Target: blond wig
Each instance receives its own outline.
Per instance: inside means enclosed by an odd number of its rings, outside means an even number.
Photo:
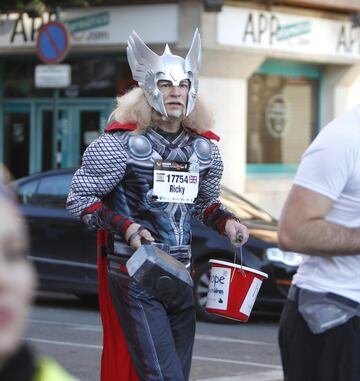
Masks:
[[[123,124],[133,123],[137,125],[137,129],[135,131],[140,133],[146,130],[150,126],[162,118],[162,116],[151,107],[148,102],[142,89],[138,87],[135,87],[124,95],[117,98],[117,106],[108,119]],[[196,102],[193,112],[187,117],[182,120],[182,126],[196,131],[200,133],[206,130],[213,128],[214,124],[214,119],[209,109],[198,96]]]

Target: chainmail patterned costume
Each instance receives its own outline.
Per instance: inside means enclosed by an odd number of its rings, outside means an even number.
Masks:
[[[223,169],[223,164],[217,146],[209,140],[187,129],[181,129],[181,133],[174,137],[155,128],[150,128],[142,135],[124,131],[105,133],[89,147],[84,155],[82,167],[75,174],[68,200],[68,208],[71,213],[81,217],[92,227],[99,227],[112,232],[118,235],[123,225],[128,226],[127,221],[135,221],[150,231],[157,242],[167,243],[172,246],[190,245],[190,221],[191,215],[218,230],[223,219],[218,217],[233,216],[220,207],[219,194],[219,185]],[[154,162],[158,159],[186,162],[198,162],[200,169],[200,186],[198,196],[194,204],[174,203],[163,203],[155,201],[152,192]],[[102,200],[117,216],[122,215],[121,219],[116,220],[112,214],[108,216],[100,207]],[[209,214],[209,209],[214,208],[213,213]],[[120,235],[117,239],[125,241]]]

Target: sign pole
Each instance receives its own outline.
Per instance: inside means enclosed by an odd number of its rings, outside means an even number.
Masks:
[[[59,88],[68,86],[70,82],[70,65],[53,65],[62,61],[65,57],[69,48],[69,38],[66,26],[59,21],[61,16],[61,9],[58,5],[55,12],[56,21],[50,21],[42,26],[39,30],[37,40],[37,51],[40,58],[46,65],[38,65],[35,70],[35,84],[39,87],[53,87],[53,115],[52,120],[53,126],[53,136],[51,144],[53,152],[52,159],[52,167],[57,168],[61,167],[62,157],[62,127],[59,121],[59,103],[60,95]]]
[[[61,164],[61,143],[62,133],[59,125],[58,112],[59,89],[54,87],[53,92],[53,145],[52,143],[54,153],[53,160],[53,168],[60,168]],[[56,22],[60,21],[60,8],[58,5],[56,8]]]
[[[54,155],[53,160],[54,168],[60,168],[61,160],[61,151],[59,153],[59,147],[61,149],[60,143],[61,141],[61,131],[59,127],[58,112],[58,110],[59,88],[58,90],[57,88],[53,90],[53,127],[54,135],[53,139]]]

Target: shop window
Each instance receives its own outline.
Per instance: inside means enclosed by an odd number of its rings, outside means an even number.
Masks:
[[[315,135],[317,126],[317,98],[318,80],[313,78],[295,77],[289,77],[271,74],[253,74],[248,83],[248,118],[247,141],[247,164],[270,165],[281,164],[284,168],[297,165],[303,153]]]
[[[99,59],[91,59],[74,61],[71,66],[72,70],[72,85],[61,91],[61,96],[70,98],[79,97],[114,97],[119,94],[119,89],[124,80],[131,78],[131,74],[127,62],[109,58],[108,59],[103,58]]]
[[[29,59],[5,59],[4,74],[3,78],[4,84],[4,96],[7,98],[25,98],[31,96],[44,97],[48,97],[52,96],[52,89],[43,89],[35,88],[34,83],[34,74],[36,63]]]
[[[127,61],[119,59],[105,58],[99,59],[86,59],[75,61],[71,64],[72,70],[72,85],[62,91],[61,96],[70,98],[77,97],[114,97],[118,95],[123,95],[125,91],[136,83],[132,80],[132,76]]]
[[[109,97],[113,98],[118,95],[122,95],[131,87],[135,85],[135,81],[133,81],[130,69],[126,60],[121,58],[104,57],[98,58],[89,58],[84,57],[72,59],[70,58],[63,62],[71,65],[71,85],[66,88],[60,90],[60,97],[65,98],[92,97],[96,98],[103,97]],[[42,97],[53,97],[53,89],[36,88],[34,75],[36,65],[41,64],[38,60],[34,60],[30,58],[17,59],[12,57],[5,60],[4,71],[4,98],[11,98]]]

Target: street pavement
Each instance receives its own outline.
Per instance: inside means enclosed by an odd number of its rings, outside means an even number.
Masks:
[[[278,318],[266,319],[255,317],[245,324],[214,324],[198,322],[193,356],[193,360],[190,381],[283,381],[277,338]],[[34,307],[33,312],[29,320],[29,328],[24,339],[36,349],[39,354],[51,356],[55,358],[70,372],[84,381],[99,381],[102,335],[100,317],[97,307],[82,303],[74,297],[66,295],[52,295],[41,297]]]

